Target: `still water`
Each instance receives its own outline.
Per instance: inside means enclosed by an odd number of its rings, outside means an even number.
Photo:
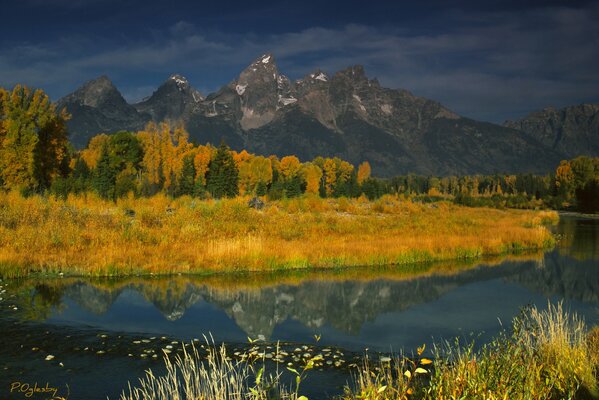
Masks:
[[[290,351],[304,346],[315,353],[327,347],[342,355],[343,365],[326,367],[311,374],[302,391],[314,400],[341,393],[343,385],[351,379],[348,366],[368,350],[369,354],[410,352],[418,346],[456,337],[482,344],[490,340],[526,306],[532,304],[544,309],[549,301],[563,301],[566,308],[581,315],[589,325],[599,324],[599,220],[566,216],[555,229],[561,239],[556,249],[546,253],[485,260],[480,263],[447,263],[366,269],[215,276],[138,277],[122,279],[31,279],[0,282],[0,336],[0,398],[24,398],[23,394],[10,393],[11,386],[17,382],[57,387],[60,395],[70,394],[70,399],[116,399],[129,381],[135,383],[148,367],[159,373],[163,367],[160,350],[169,344],[175,353],[181,350],[181,344],[211,334],[216,342],[225,342],[231,349],[245,349],[249,338],[261,338],[265,346],[278,341]],[[30,398],[50,398],[39,393]]]

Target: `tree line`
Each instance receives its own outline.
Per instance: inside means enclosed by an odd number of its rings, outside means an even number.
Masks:
[[[357,167],[337,157],[319,157],[303,163],[294,154],[283,157],[255,155],[243,150],[239,152],[232,150],[223,142],[217,147],[210,144],[196,145],[189,140],[189,135],[182,127],[164,123],[150,123],[140,132],[121,131],[114,134],[100,134],[93,137],[84,150],[77,151],[68,143],[66,123],[69,117],[65,110],[58,110],[41,90],[34,91],[18,84],[11,92],[0,88],[0,187],[9,190],[20,190],[23,194],[48,192],[65,198],[70,193],[95,192],[103,198],[113,200],[127,195],[148,196],[161,192],[174,196],[188,195],[203,198],[218,198],[242,195],[267,196],[271,199],[290,198],[306,193],[326,197],[367,197],[373,200],[387,194],[401,194],[429,201],[449,199],[461,204],[473,206],[574,208],[590,212],[599,211],[599,158],[579,157],[561,162],[554,173],[539,176],[530,174],[455,176],[444,177],[407,175],[384,179],[372,178],[370,163],[364,162]]]

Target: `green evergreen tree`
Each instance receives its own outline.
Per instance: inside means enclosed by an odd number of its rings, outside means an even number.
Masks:
[[[196,173],[192,156],[186,156],[183,160],[183,164],[180,178],[179,178],[177,186],[177,195],[193,195],[195,190],[195,181],[194,183]]]
[[[133,175],[125,173],[119,173],[116,177],[115,181],[114,190],[114,197],[117,198],[123,197],[131,193],[137,196],[137,187],[135,179]]]
[[[93,187],[98,194],[103,198],[108,199],[115,199],[115,189],[116,173],[111,163],[110,157],[108,152],[108,148],[105,146],[103,148],[94,173],[93,180]]]
[[[109,152],[115,167],[120,171],[129,166],[139,170],[141,160],[142,162],[144,156],[143,149],[139,140],[133,133],[125,131],[120,131],[110,136],[109,145]]]
[[[296,197],[302,195],[301,178],[297,175],[292,178],[286,181],[285,184],[285,196],[288,198]]]
[[[214,160],[210,161],[207,177],[207,190],[214,198],[231,197],[235,197],[238,193],[238,171],[229,148],[223,141],[217,150]]]
[[[260,181],[256,186],[255,192],[256,196],[263,196],[267,194],[268,188],[266,184],[264,182]]]

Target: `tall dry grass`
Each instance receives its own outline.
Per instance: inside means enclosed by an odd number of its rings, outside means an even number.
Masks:
[[[434,364],[427,361],[428,366],[421,365],[422,361],[415,362],[400,358],[394,365],[382,364],[376,371],[369,363],[358,372],[354,388],[346,388],[345,399],[367,399],[371,400],[394,399],[479,399],[483,400],[508,399],[544,400],[555,399],[599,399],[598,383],[599,363],[598,354],[597,328],[589,333],[582,320],[564,310],[560,302],[541,311],[534,306],[515,319],[512,335],[504,334],[477,352],[472,344],[465,345],[457,341],[436,347]],[[417,380],[415,370],[419,364],[421,369]]]
[[[333,200],[308,197],[269,203],[264,210],[258,211],[247,207],[247,198],[202,201],[186,197],[175,199],[160,195],[149,198],[126,198],[115,203],[103,201],[92,194],[70,196],[66,201],[36,196],[25,198],[16,193],[0,193],[0,274],[7,276],[23,276],[32,272],[63,273],[86,275],[120,275],[144,273],[243,271],[270,271],[295,268],[403,264],[438,260],[473,259],[483,255],[516,253],[526,249],[542,249],[553,245],[553,238],[544,224],[557,220],[557,213],[547,212],[464,208],[447,203],[425,205],[388,195],[374,202],[346,199]]]
[[[263,400],[276,398],[282,400],[294,400],[298,398],[296,393],[287,391],[280,384],[280,375],[265,377],[263,369],[255,370],[254,366],[246,361],[233,361],[228,357],[225,345],[217,347],[212,343],[207,346],[208,355],[202,358],[194,345],[183,347],[184,353],[176,356],[172,359],[165,355],[166,374],[161,376],[155,376],[151,370],[146,371],[146,376],[141,378],[137,386],[132,386],[130,382],[128,389],[121,394],[120,400]],[[189,352],[186,347],[191,347]]]

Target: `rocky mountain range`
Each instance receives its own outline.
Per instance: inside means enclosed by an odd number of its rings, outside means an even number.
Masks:
[[[559,109],[551,107],[532,113],[519,121],[505,121],[504,126],[525,132],[547,146],[564,154],[565,158],[573,158],[579,155],[599,156],[599,104],[583,104]]]
[[[205,96],[195,89],[181,75],[173,75],[148,98],[136,104],[128,104],[108,78],[103,76],[89,82],[57,103],[60,108],[66,107],[73,117],[68,123],[72,141],[76,147],[84,147],[92,135],[123,130],[140,130],[149,121],[161,122],[165,120],[184,125],[194,142],[219,144],[223,139],[234,149],[243,149],[260,154],[297,155],[303,162],[318,156],[338,156],[355,164],[368,160],[376,176],[388,176],[412,172],[427,175],[528,172],[543,173],[553,170],[560,160],[574,154],[599,155],[599,140],[588,146],[599,135],[597,106],[580,106],[584,111],[570,112],[565,118],[558,109],[552,114],[535,114],[521,121],[507,123],[503,126],[477,121],[460,116],[435,101],[416,96],[406,90],[383,88],[376,79],[369,79],[361,65],[353,66],[329,76],[324,71],[317,70],[293,82],[279,71],[273,55],[267,53],[254,61],[235,79],[216,92]],[[588,128],[581,135],[577,129],[580,125]]]

